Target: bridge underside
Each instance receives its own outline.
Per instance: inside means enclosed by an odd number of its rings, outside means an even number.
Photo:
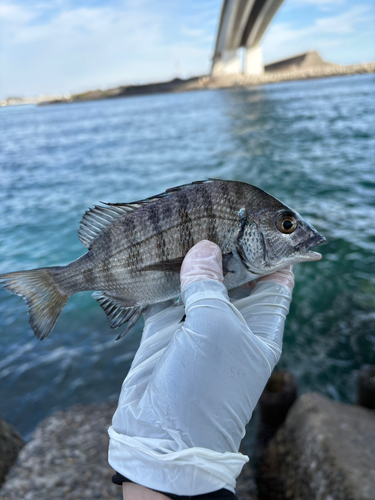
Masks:
[[[215,76],[239,73],[243,72],[247,74],[260,74],[264,72],[264,68],[261,48],[259,44],[269,24],[284,0],[224,0],[222,6],[221,14],[214,55],[211,74]],[[241,60],[238,48],[244,48],[244,54],[243,61]]]

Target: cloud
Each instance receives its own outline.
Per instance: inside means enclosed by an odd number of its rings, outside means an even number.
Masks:
[[[336,6],[342,5],[346,3],[346,0],[334,0],[334,2],[331,0],[289,0],[290,4],[293,6],[302,6],[311,5],[316,7],[322,10],[330,10],[336,8],[338,7]]]
[[[206,26],[204,20],[207,12],[199,1],[189,6],[190,10],[186,15],[177,10],[183,6],[169,0],[160,1],[150,0],[119,0],[115,2],[92,3],[82,2],[77,7],[77,2],[72,3],[53,0],[48,4],[36,2],[33,6],[12,2],[3,3],[0,9],[0,29],[2,33],[0,63],[1,67],[0,98],[9,95],[32,95],[44,93],[63,93],[67,91],[75,92],[92,88],[107,87],[123,84],[168,79],[176,76],[176,67],[180,68],[180,76],[206,73],[209,69],[210,59],[215,33],[215,25]],[[217,6],[216,19],[219,15],[220,0],[212,0],[207,3],[208,13]]]
[[[311,29],[314,34],[322,33],[331,34],[335,34],[337,33],[344,34],[354,33],[361,23],[367,22],[369,13],[371,12],[371,8],[367,5],[358,5],[347,11],[335,16],[324,18],[317,18],[315,25]]]
[[[9,31],[10,26],[21,26],[35,18],[35,14],[29,10],[25,9],[20,5],[8,3],[4,2],[5,3],[0,4],[0,23],[4,23],[2,25],[2,29],[6,29]]]
[[[214,47],[222,0],[192,0],[188,2],[177,2],[173,0],[47,0],[1,0],[0,8],[0,99],[12,95],[29,95],[76,92],[97,88],[106,88],[122,84],[166,80],[176,76],[185,77],[208,72]],[[288,0],[279,11],[262,43],[265,61],[269,62],[308,50],[318,49],[326,59],[343,64],[375,59],[374,48],[374,10],[370,3],[348,4],[353,0]]]
[[[373,60],[375,56],[374,50],[375,44],[373,30],[369,28],[371,24],[371,18],[375,22],[373,9],[368,4],[358,4],[345,11],[335,15],[317,17],[307,26],[298,27],[297,22],[277,22],[271,26],[262,43],[266,63],[309,50],[318,49],[327,60],[342,64],[348,64],[359,62],[358,55],[364,56],[368,60]],[[354,59],[357,50],[357,60]],[[301,2],[310,0],[297,0]],[[316,3],[324,2],[320,0]]]
[[[162,37],[159,20],[146,14],[141,15],[135,11],[119,16],[115,10],[108,8],[81,8],[69,11],[62,11],[49,22],[41,25],[27,24],[12,32],[9,26],[5,46],[10,56],[7,69],[10,79],[17,77],[20,84],[24,76],[29,77],[31,81],[43,80],[40,91],[49,93],[66,88],[72,89],[76,87],[94,85],[97,78],[97,85],[106,85],[122,71],[126,80],[126,66],[130,66],[133,60],[141,58],[148,51],[153,52],[155,46],[160,45]],[[34,87],[36,92],[40,83]],[[15,86],[22,87],[16,81]],[[52,85],[53,79],[57,84]]]

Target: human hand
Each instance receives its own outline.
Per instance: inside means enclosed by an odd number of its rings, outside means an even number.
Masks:
[[[210,242],[199,242],[186,256],[181,269],[182,298],[186,306],[153,306],[155,315],[146,310],[146,321],[141,343],[121,392],[118,408],[110,432],[109,462],[113,467],[134,482],[159,491],[185,495],[197,495],[224,488],[234,492],[235,480],[248,458],[237,452],[247,423],[280,354],[285,318],[290,305],[293,275],[284,273],[259,279],[251,295],[231,303],[226,289],[222,282],[221,253],[218,247]],[[187,317],[183,324],[179,323],[185,312]]]
[[[180,274],[181,290],[192,283],[209,279],[215,280],[222,283],[224,281],[222,263],[222,254],[220,249],[216,244],[206,240],[203,240],[191,248],[187,254],[182,264]]]
[[[278,283],[282,284],[288,288],[292,292],[294,288],[294,282],[293,265],[289,265],[284,268],[279,270],[274,273],[262,277],[257,280],[257,283],[268,282]]]

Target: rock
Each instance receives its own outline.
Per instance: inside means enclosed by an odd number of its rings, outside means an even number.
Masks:
[[[275,370],[271,375],[260,398],[258,403],[260,410],[260,418],[257,436],[257,442],[260,451],[264,449],[284,421],[290,408],[297,398],[298,387],[295,379],[292,373],[286,370]]]
[[[109,499],[122,499],[122,488],[113,484],[110,479],[114,472],[107,463],[108,443],[108,436],[107,431],[116,407],[115,402],[108,402],[103,404],[80,406],[64,411],[60,411],[45,419],[36,429],[30,442],[24,446],[0,493],[0,500],[56,500],[60,499],[79,500],[98,498],[102,500]]]
[[[36,429],[30,442],[26,444],[20,454],[17,462],[9,474],[3,488],[0,492],[0,500],[79,500],[90,499],[110,500],[122,499],[122,487],[112,484],[111,479],[114,472],[107,463],[108,443],[108,431],[117,403],[108,402],[102,404],[77,406],[65,411],[60,411],[45,419]],[[253,473],[250,464],[246,464],[237,482],[237,490],[238,500],[257,500],[256,488]]]
[[[375,412],[361,407],[345,405],[328,399],[316,393],[308,393],[299,398],[290,411],[285,422],[276,434],[263,455],[259,465],[259,475],[258,486],[260,499],[317,500],[373,500],[375,490]]]
[[[2,485],[8,472],[9,468],[13,466],[16,461],[18,455],[20,451],[24,445],[24,443],[21,437],[12,425],[8,424],[1,416],[0,419],[0,486]]]
[[[257,489],[255,481],[254,474],[251,464],[248,462],[244,466],[240,475],[237,479],[236,494],[238,500],[258,500]]]
[[[375,409],[375,365],[365,365],[359,370],[358,383],[358,404],[365,407],[369,409]]]

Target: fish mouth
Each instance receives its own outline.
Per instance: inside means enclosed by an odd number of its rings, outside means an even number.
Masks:
[[[311,238],[307,240],[306,244],[306,248],[309,249],[313,248],[322,244],[326,243],[326,241],[327,241],[325,237],[319,234],[316,234]]]
[[[312,237],[301,243],[297,245],[296,245],[295,249],[298,251],[308,252],[307,253],[309,260],[319,260],[323,257],[320,253],[311,251],[310,249],[315,247],[326,243],[326,238],[318,233],[317,233],[312,236]]]

